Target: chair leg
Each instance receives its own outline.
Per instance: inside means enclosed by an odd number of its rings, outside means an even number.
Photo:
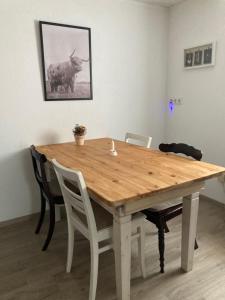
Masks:
[[[41,210],[39,219],[35,232],[35,234],[38,234],[40,232],[41,226],[42,226],[45,214],[46,205],[46,201],[41,191]]]
[[[167,232],[168,234],[169,230],[167,223],[165,221],[164,228],[166,234]]]
[[[160,222],[157,227],[158,227],[158,243],[160,258],[160,272],[163,273],[164,273],[164,252],[165,248],[164,237],[164,226],[163,222]]]
[[[54,231],[55,223],[55,207],[54,202],[53,204],[50,200],[49,204],[50,210],[50,218],[48,234],[44,245],[42,249],[42,251],[45,251],[47,249],[52,237]]]
[[[67,259],[67,263],[66,272],[69,273],[70,273],[72,264],[73,257],[74,243],[74,229],[71,223],[70,225],[68,220],[68,248]]]
[[[142,224],[137,230],[139,234],[138,245],[138,246],[139,264],[141,269],[142,277],[145,278],[146,278],[145,260],[145,235],[144,224]]]
[[[91,241],[91,264],[90,281],[89,299],[90,300],[95,300],[96,296],[97,283],[98,275],[98,268],[99,258],[98,243],[92,243]]]

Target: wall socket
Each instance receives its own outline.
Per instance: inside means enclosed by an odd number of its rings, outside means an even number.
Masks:
[[[171,98],[170,101],[171,101],[175,104],[173,105],[182,105],[183,103],[183,99],[181,98]]]

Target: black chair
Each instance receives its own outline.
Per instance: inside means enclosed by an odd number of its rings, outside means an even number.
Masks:
[[[164,237],[164,233],[169,231],[168,227],[166,222],[176,217],[182,213],[182,209],[183,205],[181,201],[179,204],[173,205],[167,203],[163,203],[145,210],[142,212],[147,216],[147,220],[155,224],[158,229],[158,243],[160,258],[160,272],[164,274],[164,252],[165,248]],[[191,157],[196,160],[200,161],[202,157],[201,151],[193,147],[186,144],[181,143],[177,144],[173,143],[171,144],[160,144],[159,149],[163,152],[170,152],[183,154]],[[195,241],[195,249],[199,248],[198,247],[196,240]]]
[[[41,210],[39,220],[35,232],[37,234],[39,233],[44,219],[46,207],[46,200],[49,204],[49,211],[50,215],[49,222],[49,227],[47,237],[43,246],[42,251],[44,251],[47,249],[52,237],[54,231],[55,223],[55,205],[60,205],[64,204],[63,198],[58,184],[57,179],[53,182],[48,182],[46,174],[46,166],[47,160],[45,155],[39,153],[35,148],[36,147],[32,145],[30,148],[35,177],[39,186],[40,190],[41,200]]]

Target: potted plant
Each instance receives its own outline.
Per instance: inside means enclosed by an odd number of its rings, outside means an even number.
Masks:
[[[87,131],[86,127],[82,125],[76,124],[73,130],[73,132],[75,139],[77,145],[84,145],[85,136],[87,132]]]

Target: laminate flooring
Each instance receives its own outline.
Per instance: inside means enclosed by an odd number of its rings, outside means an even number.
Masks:
[[[42,253],[41,248],[46,234],[48,217],[40,234],[35,236],[34,232],[37,220],[37,215],[28,220],[0,227],[0,300],[88,300],[90,262],[89,245],[88,241],[77,232],[75,236],[75,247],[72,273],[66,274],[65,269],[67,245],[67,228],[66,219],[57,223],[52,241],[47,251]],[[190,273],[184,273],[180,270],[181,238],[181,216],[167,223],[171,232],[166,234],[165,267],[165,274],[159,274],[158,244],[157,229],[150,223],[146,223],[146,266],[148,275],[147,279],[142,279],[138,263],[136,242],[132,243],[131,299],[146,300],[225,300],[225,207],[205,198],[201,198],[200,205],[197,240],[200,248],[195,251],[194,268]],[[98,286],[96,300],[116,300],[114,261],[113,251],[109,251],[100,255]]]

